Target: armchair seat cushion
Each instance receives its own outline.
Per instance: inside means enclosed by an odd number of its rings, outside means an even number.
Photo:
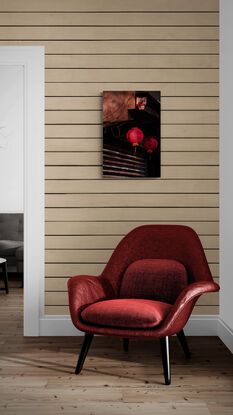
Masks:
[[[96,302],[86,307],[81,313],[81,317],[86,323],[94,325],[124,328],[133,328],[138,329],[153,328],[162,323],[171,309],[171,305],[163,302],[150,300],[129,298],[131,299],[115,299]]]

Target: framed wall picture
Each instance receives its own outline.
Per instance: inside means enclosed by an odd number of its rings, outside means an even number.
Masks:
[[[149,177],[160,177],[160,150],[161,146],[160,139],[160,91],[103,91],[103,177],[110,178],[126,178]]]

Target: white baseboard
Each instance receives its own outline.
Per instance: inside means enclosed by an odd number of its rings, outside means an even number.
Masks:
[[[40,336],[80,336],[84,335],[73,326],[69,316],[59,315],[55,316],[51,315],[47,315],[40,319]],[[219,315],[192,315],[189,320],[185,327],[185,334],[189,336],[218,336],[218,329]]]
[[[40,336],[82,336],[83,332],[80,331],[75,328],[69,316],[67,315],[45,315],[44,317],[40,318]]]
[[[233,354],[233,332],[225,322],[220,318],[219,317],[218,326],[218,335],[219,337],[222,341],[228,348]]]
[[[191,315],[191,316],[186,325],[184,329],[186,335],[191,336],[217,336],[218,334],[217,329],[218,331],[218,325],[219,315]]]

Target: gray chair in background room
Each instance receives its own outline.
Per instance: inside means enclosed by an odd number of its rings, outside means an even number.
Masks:
[[[10,214],[5,214],[0,214],[0,257],[7,259],[8,272],[16,272],[23,275],[23,214],[14,213]],[[22,279],[22,286],[23,284],[23,277]]]

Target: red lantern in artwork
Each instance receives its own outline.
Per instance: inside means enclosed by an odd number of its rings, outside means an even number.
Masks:
[[[151,153],[158,147],[158,143],[157,139],[151,136],[147,137],[146,137],[143,143],[143,145],[144,149],[148,152],[146,153]]]
[[[143,140],[144,136],[143,132],[138,128],[136,127],[132,127],[127,133],[126,137],[129,142],[135,147],[134,153],[136,153],[136,148],[142,140]]]

